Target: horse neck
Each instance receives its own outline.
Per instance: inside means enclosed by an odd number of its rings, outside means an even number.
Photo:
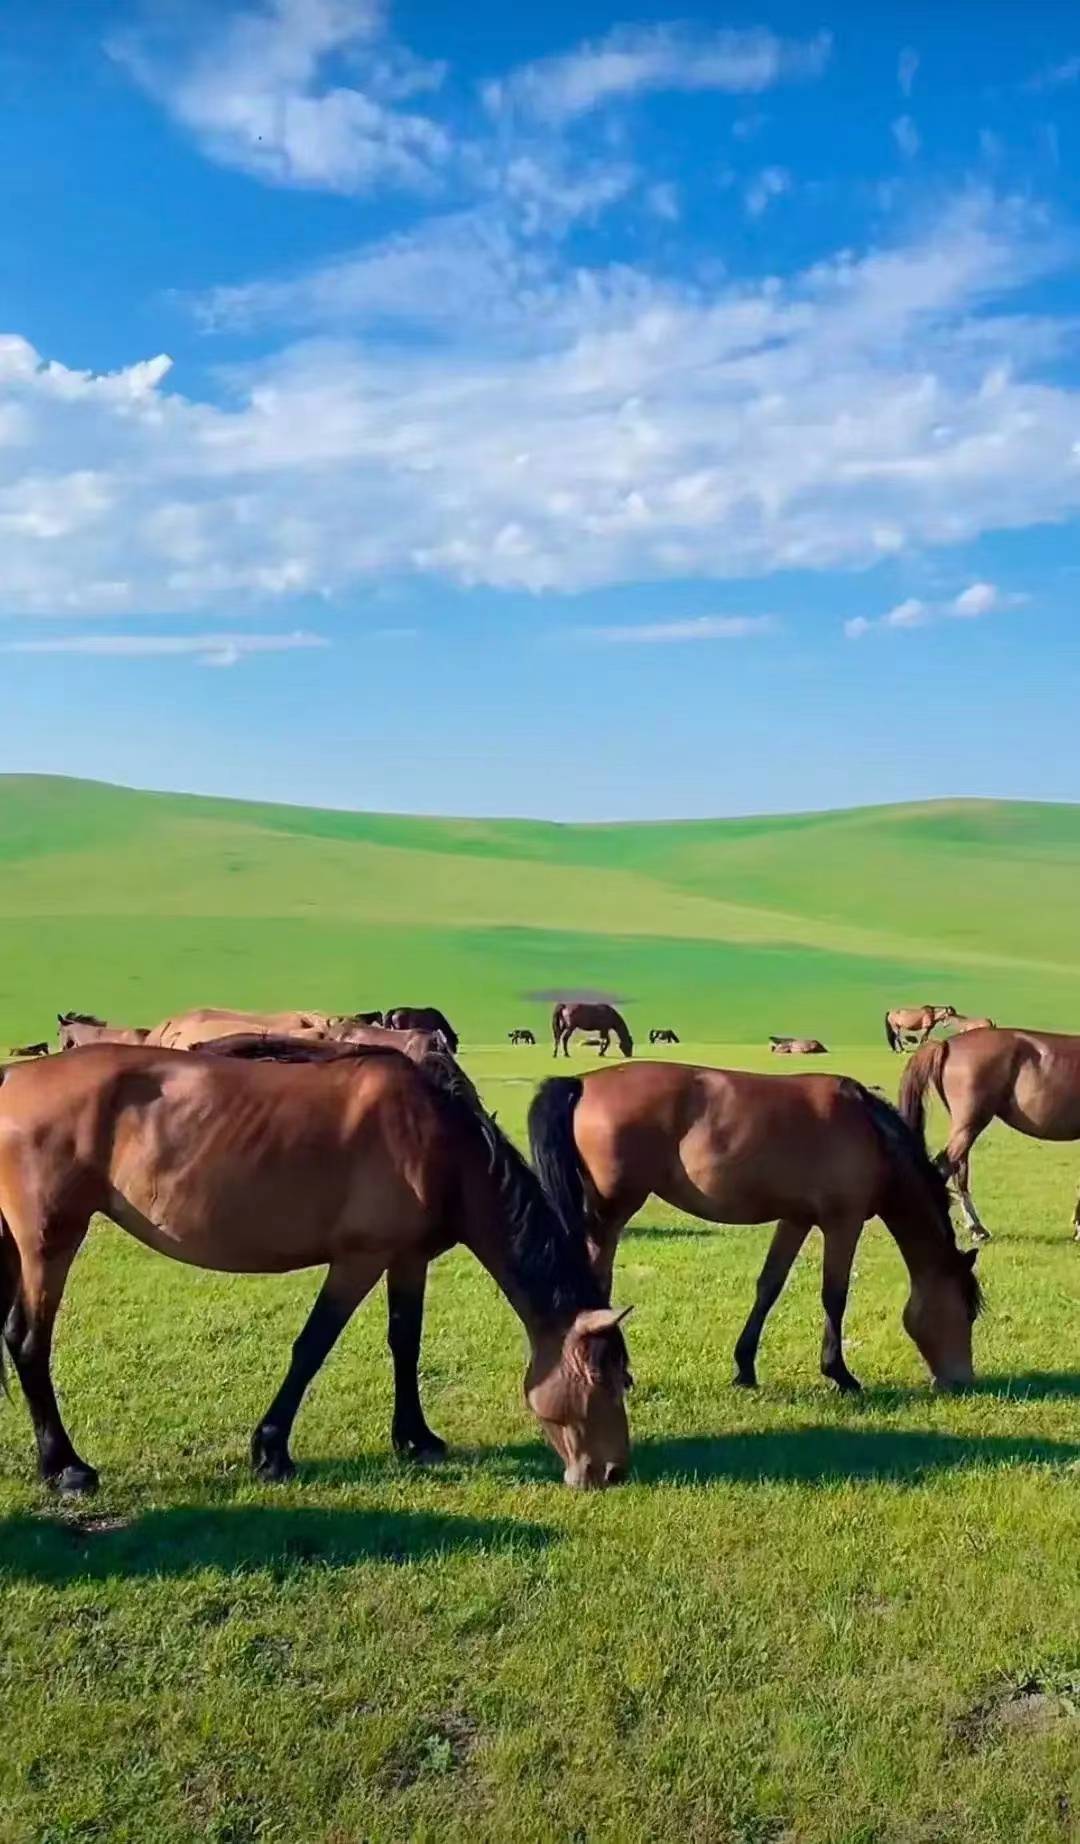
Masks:
[[[913,1282],[948,1269],[956,1247],[936,1217],[931,1200],[920,1195],[921,1188],[913,1177],[895,1185],[881,1212],[882,1218],[898,1249]]]
[[[580,1269],[568,1262],[569,1274],[555,1286],[529,1271],[527,1263],[514,1255],[504,1207],[480,1146],[468,1148],[458,1236],[490,1274],[525,1329],[534,1349],[542,1336],[566,1330],[580,1311],[603,1305],[603,1297],[589,1267],[584,1246],[581,1251]],[[546,1200],[538,1200],[537,1210],[549,1211]]]

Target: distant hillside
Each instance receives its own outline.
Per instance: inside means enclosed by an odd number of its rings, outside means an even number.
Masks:
[[[886,1004],[930,997],[1003,1018],[1080,1028],[1080,806],[954,801],[742,820],[584,826],[343,813],[141,792],[61,778],[0,776],[0,1040],[47,1031],[56,1009],[83,1008],[142,1023],[184,1003],[318,1004],[337,1009],[437,1000],[474,1040],[498,1037],[514,1022],[544,1028],[547,1004],[533,996],[564,987],[598,989],[623,998],[640,1034],[652,1023],[672,1023],[687,1037],[740,1042],[776,1031],[811,1032],[842,1043],[876,1039]]]

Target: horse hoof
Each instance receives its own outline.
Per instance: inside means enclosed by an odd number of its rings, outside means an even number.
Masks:
[[[446,1458],[448,1451],[447,1443],[429,1431],[422,1436],[393,1438],[394,1451],[401,1459],[417,1465],[431,1465],[438,1464]]]
[[[95,1469],[81,1462],[68,1464],[60,1473],[52,1475],[46,1480],[47,1485],[58,1494],[68,1496],[91,1496],[99,1489],[99,1477]]]
[[[251,1446],[251,1464],[256,1477],[267,1483],[282,1483],[292,1478],[297,1470],[286,1446],[266,1445],[258,1433],[253,1438]]]
[[[834,1376],[829,1379],[835,1383],[839,1393],[843,1395],[857,1395],[862,1393],[862,1386],[860,1382],[849,1374],[841,1376]]]
[[[737,1371],[732,1380],[732,1386],[747,1389],[755,1389],[757,1385],[756,1373]]]

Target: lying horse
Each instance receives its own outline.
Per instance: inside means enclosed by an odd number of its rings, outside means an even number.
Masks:
[[[509,1041],[512,1045],[535,1045],[536,1041],[534,1033],[529,1028],[514,1028],[507,1033]]]
[[[166,1018],[150,1032],[147,1041],[151,1046],[187,1050],[216,1038],[244,1033],[273,1034],[324,1041],[341,1028],[329,1015],[316,1012],[298,1012],[262,1013],[223,1008],[196,1008]]]
[[[123,1027],[111,1024],[92,1015],[71,1012],[57,1015],[59,1044],[61,1051],[94,1044],[138,1045],[147,1041],[151,1034],[148,1029]]]
[[[383,1022],[390,1029],[403,1030],[441,1031],[451,1052],[456,1056],[459,1046],[459,1037],[443,1013],[435,1007],[399,1007],[386,1010]]]
[[[678,1044],[680,1040],[676,1032],[670,1028],[656,1028],[650,1030],[649,1037],[650,1046],[660,1043],[673,1044]]]
[[[771,1053],[778,1055],[808,1055],[827,1054],[827,1048],[820,1040],[805,1038],[792,1038],[771,1036],[769,1040]]]
[[[920,1007],[898,1008],[889,1011],[885,1017],[885,1035],[891,1050],[902,1052],[905,1048],[905,1039],[910,1036],[916,1038],[919,1047],[926,1042],[932,1030],[938,1025],[956,1018],[958,1014],[952,1005],[941,1006],[925,1005]]]
[[[976,1140],[995,1117],[1031,1138],[1055,1141],[1080,1140],[1080,1040],[1078,1036],[984,1027],[921,1048],[912,1058],[904,1074],[900,1092],[900,1112],[911,1127],[923,1131],[926,1092],[933,1086],[949,1113],[950,1134],[937,1163],[946,1176],[955,1179],[965,1225],[978,1243],[991,1239],[970,1195],[969,1155]],[[1073,1214],[1074,1235],[1080,1240],[1080,1198]]]
[[[990,1017],[972,1017],[956,1014],[951,1022],[950,1037],[963,1035],[980,1029],[996,1029],[995,1023]]]
[[[820,1370],[846,1392],[860,1387],[843,1360],[842,1326],[854,1253],[866,1219],[880,1214],[900,1249],[912,1282],[903,1322],[939,1385],[965,1384],[972,1377],[972,1325],[981,1303],[972,1252],[957,1249],[950,1218],[947,1188],[919,1137],[890,1104],[850,1078],[822,1075],[771,1075],[662,1063],[642,1063],[574,1077],[550,1078],[538,1090],[528,1116],[533,1165],[567,1228],[584,1217],[595,1269],[609,1295],[618,1240],[625,1226],[651,1194],[689,1214],[715,1222],[746,1225],[779,1218],[757,1285],[755,1302],[735,1347],[736,1383],[753,1386],[760,1333],[802,1244],[816,1224],[824,1238],[822,1299],[826,1318]]]
[[[35,1058],[48,1055],[50,1051],[50,1047],[47,1041],[40,1042],[19,1047],[12,1047],[9,1054],[13,1057],[23,1059]]]
[[[583,1238],[566,1232],[522,1158],[488,1118],[395,1052],[368,1048],[306,1066],[105,1045],[0,1070],[0,1327],[29,1406],[44,1480],[68,1492],[92,1491],[98,1475],[77,1453],[62,1422],[50,1375],[51,1334],[69,1271],[95,1212],[102,1212],[148,1247],[199,1267],[235,1273],[288,1272],[328,1262],[325,1282],[294,1348],[285,1380],[255,1430],[250,1450],[256,1473],[272,1481],[290,1476],[289,1434],[304,1393],[354,1312],[385,1271],[388,1281],[389,1339],[395,1370],[394,1446],[412,1455],[434,1457],[445,1450],[424,1419],[416,1383],[427,1267],[432,1259],[460,1239],[487,1268],[526,1327],[531,1349],[526,1394],[572,1485],[607,1485],[623,1475],[629,1454],[624,1395],[630,1382],[622,1333],[590,1266]]]
[[[616,1036],[624,1057],[629,1058],[633,1052],[633,1041],[624,1019],[612,1005],[603,1002],[567,1001],[555,1005],[552,1018],[554,1054],[557,1058],[561,1047],[564,1056],[569,1057],[569,1043],[574,1031],[596,1030],[599,1034],[598,1050],[601,1057],[607,1056],[612,1034]]]

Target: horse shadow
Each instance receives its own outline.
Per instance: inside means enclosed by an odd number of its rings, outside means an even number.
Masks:
[[[1035,1464],[1073,1467],[1080,1464],[1080,1445],[1035,1437],[971,1436],[927,1430],[872,1429],[847,1426],[806,1425],[789,1430],[738,1431],[726,1436],[699,1435],[639,1440],[633,1453],[632,1476],[643,1483],[697,1484],[720,1480],[736,1483],[787,1483],[816,1487],[851,1481],[915,1486],[940,1473]]]
[[[151,1511],[128,1519],[61,1510],[51,1515],[20,1514],[0,1522],[0,1585],[17,1580],[60,1586],[72,1581],[187,1577],[211,1568],[229,1575],[265,1573],[282,1582],[311,1567],[347,1568],[362,1560],[398,1565],[421,1558],[505,1548],[536,1551],[553,1542],[558,1534],[552,1527],[513,1518],[480,1518],[429,1511],[375,1510],[240,1504],[202,1506],[189,1504]]]

